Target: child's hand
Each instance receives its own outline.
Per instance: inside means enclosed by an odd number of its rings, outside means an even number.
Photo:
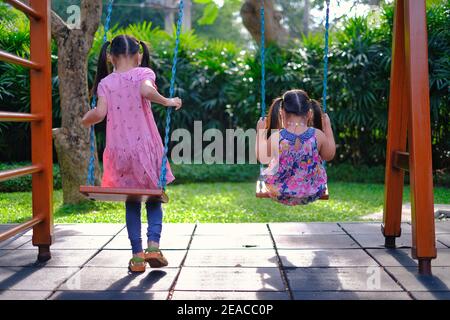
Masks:
[[[267,128],[266,123],[267,122],[266,119],[268,118],[263,117],[265,118],[260,118],[257,124],[257,130],[262,130]]]
[[[166,107],[175,107],[176,110],[179,110],[182,106],[182,100],[180,98],[176,97],[175,98],[167,99]]]
[[[328,115],[329,114],[324,113],[322,116],[322,128],[325,130],[323,131],[327,130],[331,130],[331,124],[330,119]]]

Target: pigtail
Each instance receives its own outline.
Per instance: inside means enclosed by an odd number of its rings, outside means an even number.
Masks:
[[[107,57],[107,49],[110,44],[109,40],[103,44],[103,45],[100,52],[98,60],[97,68],[97,72],[92,90],[91,94],[93,96],[97,94],[98,85],[102,79],[109,75],[109,71]]]
[[[139,41],[140,45],[142,46],[143,52],[141,63],[140,67],[144,67],[149,68],[150,66],[150,56],[148,47],[143,41]]]
[[[267,122],[266,122],[268,127],[266,128],[268,131],[267,133],[269,138],[270,135],[272,130],[277,130],[281,129],[281,124],[280,111],[282,106],[283,100],[281,97],[275,99],[269,109],[269,113],[267,118]]]
[[[322,108],[320,104],[317,100],[312,99],[309,103],[310,103],[310,107],[313,113],[312,126],[317,129],[322,130],[322,116],[323,112]]]

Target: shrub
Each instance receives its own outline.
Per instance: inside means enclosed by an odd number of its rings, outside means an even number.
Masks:
[[[393,5],[387,5],[379,17],[360,17],[348,19],[342,22],[342,27],[331,31],[328,109],[338,144],[336,163],[346,163],[359,166],[382,166],[385,161],[386,137],[393,12]],[[175,93],[183,98],[185,107],[174,115],[172,128],[184,128],[191,130],[195,120],[202,120],[204,128],[217,128],[221,130],[238,127],[246,129],[255,126],[259,113],[261,67],[258,52],[243,49],[232,43],[202,40],[192,31],[182,35]],[[450,46],[450,0],[444,0],[428,8],[429,54],[433,166],[435,170],[450,168]],[[267,48],[267,102],[287,89],[297,87],[306,89],[312,97],[320,99],[322,94],[323,34],[317,33],[304,38],[295,48]],[[153,27],[151,23],[145,22],[120,29],[116,27],[111,30],[109,37],[123,33],[131,34],[151,44],[153,67],[157,74],[157,84],[160,90],[167,94],[171,75],[173,36]],[[8,111],[27,111],[29,107],[28,86],[28,71],[23,68],[0,63],[0,104],[7,106]],[[13,125],[0,123],[0,161],[23,161],[30,158],[29,149],[29,132],[27,124]],[[0,47],[22,56],[28,56],[28,21],[23,15],[18,15],[0,22]],[[101,45],[103,30],[99,30],[90,54],[89,79],[91,83],[95,73],[96,57]],[[59,110],[58,79],[54,71],[53,85],[54,115],[54,127],[59,126]],[[105,126],[103,122],[96,130],[100,157],[105,145]],[[163,132],[165,109],[157,106],[153,109],[159,129]],[[53,50],[53,63],[56,72],[56,46]],[[8,9],[8,14],[16,11]]]

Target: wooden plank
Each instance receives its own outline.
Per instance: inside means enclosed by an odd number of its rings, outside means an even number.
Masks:
[[[434,208],[432,169],[430,113],[429,84],[427,27],[426,20],[426,5],[425,0],[408,0],[405,4],[405,10],[406,58],[407,91],[410,110],[408,140],[410,155],[410,176],[412,212],[412,253],[414,257],[419,259],[419,272],[431,272],[430,260],[436,257],[434,213]]]
[[[52,130],[52,90],[51,45],[51,31],[50,27],[51,19],[51,0],[30,0],[29,4],[42,18],[38,20],[30,19],[30,59],[43,67],[39,70],[30,70],[30,85],[31,113],[43,115],[42,121],[31,123],[31,142],[32,163],[41,165],[42,171],[38,174],[32,176],[32,197],[33,217],[42,216],[43,221],[33,228],[32,244],[39,247],[39,254],[38,259],[42,261],[50,259],[50,253],[49,248],[52,242],[53,226],[53,159],[52,155],[53,151]]]
[[[80,186],[80,192],[91,200],[113,202],[124,202],[128,201],[133,202],[158,202],[167,203],[169,200],[167,196],[163,190],[159,189],[137,189],[115,188],[108,188],[96,186]]]
[[[19,177],[30,174],[34,174],[40,172],[42,168],[40,166],[36,165],[33,165],[29,166],[20,168],[2,171],[0,173],[0,182],[3,181]]]
[[[256,197],[259,198],[271,198],[269,193],[264,182],[262,181],[257,181],[256,186]],[[328,188],[326,188],[326,191],[324,195],[319,198],[319,200],[329,200],[329,195]]]
[[[39,115],[27,113],[4,112],[0,112],[0,121],[5,122],[30,122],[43,120],[41,115]]]
[[[259,179],[256,183],[256,197],[259,198],[270,198],[270,196],[267,189],[264,181],[261,181]]]
[[[42,18],[41,14],[35,10],[31,7],[27,5],[20,1],[16,0],[5,0],[5,2],[6,2],[15,8],[23,12],[29,16],[34,18],[38,20]]]
[[[392,46],[392,55],[391,74],[388,119],[388,130],[386,160],[385,185],[383,219],[383,234],[391,241],[395,241],[395,237],[399,237],[401,233],[401,222],[402,202],[404,182],[404,172],[393,167],[395,152],[405,152],[407,143],[407,130],[409,113],[405,82],[405,39],[404,16],[404,6],[405,0],[397,0],[395,8],[393,37]]]
[[[28,60],[12,54],[0,49],[0,61],[3,61],[23,66],[32,69],[36,70],[40,70],[41,69],[41,65],[33,61]]]

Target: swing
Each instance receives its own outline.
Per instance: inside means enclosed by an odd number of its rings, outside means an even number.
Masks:
[[[261,118],[264,118],[266,114],[265,87],[265,21],[264,0],[262,0],[261,9],[261,77]],[[328,63],[329,39],[329,16],[330,0],[326,0],[326,15],[325,32],[324,65],[323,94],[323,107],[325,113],[326,111],[327,83]],[[259,178],[256,183],[256,198],[271,198],[270,194],[266,186],[262,175],[260,174]],[[326,186],[325,193],[318,200],[329,200],[329,196],[328,187]],[[264,167],[261,163],[261,173],[262,173]]]
[[[256,186],[256,197],[259,198],[271,198],[264,181],[261,178],[257,180]],[[327,186],[325,192],[319,199],[320,200],[329,200],[329,197],[328,188]]]
[[[162,161],[161,171],[158,185],[159,189],[142,189],[120,188],[114,188],[94,186],[95,180],[94,172],[95,170],[94,162],[95,158],[95,137],[94,126],[91,126],[90,133],[90,157],[88,169],[87,185],[80,187],[80,193],[89,199],[99,201],[122,202],[130,201],[137,202],[156,202],[167,203],[169,199],[165,192],[166,182],[166,167],[168,160],[167,156],[168,152],[169,139],[172,107],[167,109],[164,145],[164,151]],[[178,52],[183,17],[184,1],[180,0],[179,7],[179,14],[177,23],[176,42],[174,52],[171,81],[170,84],[170,98],[173,98],[174,92]],[[107,40],[107,33],[109,30],[112,11],[114,0],[110,0],[108,4],[108,8],[105,26],[105,32],[103,38],[104,44]],[[94,108],[96,104],[96,97],[94,96],[92,101],[91,108]]]

